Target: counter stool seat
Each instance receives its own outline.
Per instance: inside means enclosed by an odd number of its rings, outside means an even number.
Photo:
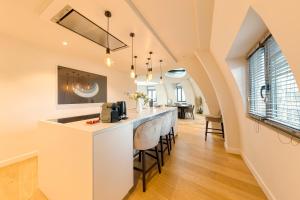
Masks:
[[[170,155],[170,151],[171,139],[169,136],[170,132],[171,132],[172,114],[173,113],[169,112],[165,114],[164,115],[162,118],[162,124],[160,136],[160,148],[159,152],[161,153],[161,161],[163,167],[164,165],[164,153],[167,149],[168,151],[168,155]]]
[[[224,139],[224,127],[222,117],[221,115],[205,115],[206,123],[205,138],[205,142],[207,139],[207,135],[208,133],[212,133],[221,134]],[[222,128],[209,128],[209,126],[208,128],[209,122],[220,123],[221,127]]]
[[[134,148],[137,152],[134,156],[134,157],[138,155],[139,155],[139,161],[142,161],[142,168],[134,167],[134,171],[135,170],[142,172],[143,188],[143,192],[147,191],[146,190],[146,175],[151,169],[157,165],[159,173],[161,173],[160,158],[159,160],[158,145],[159,145],[162,122],[162,118],[158,118],[143,123],[136,128],[134,136]],[[157,161],[148,168],[146,166],[146,156],[148,156],[156,160]],[[151,154],[152,151],[154,151],[155,155]]]

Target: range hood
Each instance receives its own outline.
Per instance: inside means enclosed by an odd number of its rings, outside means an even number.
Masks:
[[[108,34],[109,47],[111,51],[115,51],[126,47],[128,46],[123,42],[99,26],[77,11],[71,7],[69,6],[64,7],[59,13],[52,18],[52,21],[68,29],[73,32],[78,34],[85,38],[98,44],[106,48],[108,47],[107,40],[107,36]]]

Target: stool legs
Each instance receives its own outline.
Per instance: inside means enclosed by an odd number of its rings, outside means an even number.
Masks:
[[[161,168],[159,156],[158,149],[156,145],[155,150],[156,156],[157,160],[156,158],[157,162],[159,173],[161,173]]]
[[[145,152],[144,150],[140,151],[142,152],[142,174],[143,188],[143,192],[147,191],[146,190],[146,159]]]
[[[167,145],[168,155],[170,155],[170,147],[169,136],[168,135],[164,136],[166,137]]]
[[[172,139],[171,130],[168,135],[168,140],[170,147],[170,152],[172,149]]]
[[[161,157],[161,162],[163,167],[164,165],[164,156],[163,153],[164,155],[163,144],[163,140],[161,135],[160,137],[160,143]]]
[[[140,163],[142,160],[142,155],[141,151],[139,151],[139,155],[138,160]]]
[[[206,124],[205,137],[205,142],[207,140],[208,126],[209,122],[207,121],[206,120]]]
[[[223,122],[221,122],[221,125],[222,135],[224,139],[224,127]]]
[[[174,145],[175,143],[175,138],[174,127],[171,127],[171,134],[173,141]]]
[[[216,128],[218,129],[214,128],[208,128],[209,123],[208,119],[206,122],[205,135],[205,142],[207,139],[207,134],[209,133],[213,133],[222,134],[223,139],[224,137],[224,126],[223,122],[220,122],[221,128]],[[210,130],[212,131],[209,131]]]

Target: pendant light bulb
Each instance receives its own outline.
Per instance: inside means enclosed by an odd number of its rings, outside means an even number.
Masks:
[[[135,78],[134,82],[136,85],[138,81],[137,78],[138,77],[137,74],[135,74]]]
[[[134,67],[132,64],[131,69],[130,76],[131,78],[135,78],[135,74]]]
[[[110,11],[105,11],[105,13],[104,14],[107,19],[107,28],[106,32],[107,30],[106,37],[107,46],[106,50],[105,61],[104,61],[107,66],[110,67],[112,66],[113,62],[111,58],[110,51],[109,30],[109,20],[112,15]]]
[[[109,67],[111,67],[113,63],[112,58],[111,60],[110,50],[108,47],[106,50],[105,60],[105,64]]]
[[[163,84],[163,79],[161,75],[160,78],[160,84]]]
[[[162,64],[163,60],[158,61],[160,62],[160,84],[163,84],[162,69]]]
[[[148,76],[148,79],[151,80],[153,79],[152,73],[150,72]]]

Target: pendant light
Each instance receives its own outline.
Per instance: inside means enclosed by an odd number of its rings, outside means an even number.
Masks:
[[[131,78],[135,78],[135,69],[133,68],[135,68],[133,64],[133,57],[134,59],[133,54],[133,49],[134,51],[133,46],[133,39],[135,35],[134,33],[130,33],[130,37],[132,38],[132,46],[131,50],[132,48],[131,62],[131,69],[130,76]]]
[[[146,65],[147,70],[146,77],[146,82],[150,81],[149,80],[149,62],[147,62]],[[148,58],[147,58],[148,60],[150,59]]]
[[[133,78],[135,78],[134,82],[136,83],[134,84],[137,84],[137,80],[138,76],[136,70],[137,72],[137,67],[136,62],[137,56],[134,56],[134,63],[135,69],[134,67],[135,71],[134,69],[135,77]]]
[[[107,38],[106,36],[107,41],[107,45],[105,59],[105,63],[109,68],[113,63],[113,62],[111,58],[109,43],[109,20],[111,16],[111,12],[109,11],[105,11],[105,15],[107,18]]]
[[[149,54],[150,55],[149,58],[149,72],[148,79],[151,80],[152,80],[153,77],[152,72],[152,61],[151,57],[153,53],[153,52],[150,51]]]
[[[163,60],[160,60],[160,84],[163,84],[162,69],[162,64]]]

